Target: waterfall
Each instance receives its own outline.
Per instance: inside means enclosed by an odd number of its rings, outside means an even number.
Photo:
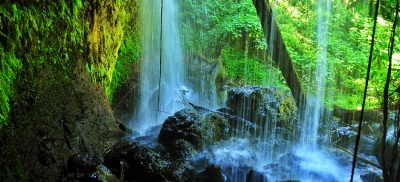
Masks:
[[[150,126],[161,124],[165,118],[184,107],[182,100],[187,91],[184,82],[185,74],[183,62],[183,57],[180,39],[178,30],[179,12],[177,4],[175,0],[141,0],[141,14],[142,50],[140,82],[140,91],[138,107],[131,123],[133,128],[143,134],[146,129]]]
[[[321,176],[326,176],[329,178],[333,178],[336,180],[343,180],[345,174],[339,166],[336,161],[329,156],[326,155],[322,148],[318,146],[318,139],[319,137],[318,132],[319,122],[323,119],[324,109],[324,104],[326,89],[327,63],[327,45],[330,5],[330,1],[318,0],[317,5],[317,56],[315,73],[314,77],[315,83],[310,83],[314,85],[308,85],[307,90],[307,102],[302,104],[303,108],[300,117],[303,123],[301,131],[300,141],[300,145],[295,152],[302,160],[299,165],[301,169],[296,173],[304,179],[312,179],[316,172],[320,173]]]
[[[318,128],[319,122],[323,116],[324,105],[323,104],[325,97],[326,88],[327,62],[327,37],[329,22],[330,1],[318,0],[318,5],[317,10],[318,15],[317,40],[317,63],[314,77],[315,83],[315,87],[308,86],[308,102],[304,104],[305,107],[302,113],[302,118],[303,124],[300,142],[302,148],[309,151],[313,151],[317,149]],[[315,91],[311,91],[313,87]]]

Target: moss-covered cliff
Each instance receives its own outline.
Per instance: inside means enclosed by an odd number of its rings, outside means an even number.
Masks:
[[[0,6],[0,131],[0,181],[60,181],[68,157],[79,152],[102,153],[117,139],[123,135],[115,121],[109,100],[112,96],[115,90],[125,82],[139,56],[137,24],[137,5],[136,0],[117,0],[113,1],[99,0],[91,0],[87,1],[79,0],[4,0]]]

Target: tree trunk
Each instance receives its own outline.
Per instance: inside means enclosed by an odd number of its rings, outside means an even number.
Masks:
[[[271,8],[269,5],[268,1],[262,0],[253,0],[253,3],[257,11],[257,13],[260,19],[263,30],[269,49],[269,53],[271,58],[276,64],[282,73],[291,91],[296,103],[298,107],[303,103],[306,103],[305,93],[301,87],[300,81],[291,60],[285,45],[281,34],[274,17],[273,16]]]

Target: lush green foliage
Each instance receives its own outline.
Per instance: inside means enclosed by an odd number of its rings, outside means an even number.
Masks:
[[[272,84],[282,84],[281,78],[276,70],[271,69],[272,65],[265,54],[265,40],[261,32],[261,28],[253,6],[250,0],[237,1],[231,0],[205,0],[201,1],[189,0],[182,1],[183,33],[188,52],[193,52],[208,58],[222,58],[223,67],[222,72],[237,86],[245,84],[266,84],[265,80],[278,80]],[[324,17],[330,17],[327,41],[328,52],[327,57],[328,68],[327,75],[327,98],[326,103],[330,105],[338,105],[349,108],[356,108],[360,106],[363,93],[371,39],[373,20],[373,1],[362,1],[346,2],[333,0],[329,11],[322,11]],[[284,40],[304,87],[313,90],[316,79],[314,74],[317,64],[317,39],[318,13],[317,1],[275,0],[269,1],[272,7]],[[388,46],[390,31],[394,16],[393,11],[395,1],[387,0],[382,2],[379,14],[374,53],[370,84],[368,92],[367,108],[380,107],[386,75],[388,62]],[[399,94],[393,91],[400,87],[399,71],[400,67],[399,58],[400,47],[397,43],[395,47],[393,75],[391,82],[391,103],[399,101]],[[399,40],[398,33],[395,41]]]
[[[129,76],[132,72],[134,67],[134,63],[137,63],[140,58],[140,49],[141,51],[139,38],[140,33],[136,26],[135,29],[132,31],[125,34],[124,40],[119,50],[118,58],[115,67],[110,88],[110,93],[108,96],[111,103],[113,99],[113,94],[116,90],[119,87],[126,83],[127,80]]]
[[[203,1],[187,0],[182,0],[183,37],[186,45],[186,51],[197,54],[212,60],[220,60],[223,65],[220,70],[220,74],[230,81],[231,86],[254,85],[284,85],[282,81],[282,77],[279,71],[273,67],[266,54],[267,47],[258,16],[251,0],[236,1],[232,0],[207,0]]]
[[[254,51],[258,49],[263,49],[266,47],[258,17],[254,8],[251,0],[246,0],[237,2],[230,0],[207,0],[203,1],[187,0],[181,0],[182,7],[183,27],[183,34],[186,40],[184,41],[187,45],[189,50],[206,57],[219,57],[222,49],[226,47],[235,47],[243,49],[247,46]]]
[[[132,1],[130,6],[126,5],[127,0],[120,0],[117,4],[122,7],[120,21],[124,21],[126,22],[123,26],[124,35],[123,36],[122,42],[118,51],[118,57],[116,61],[115,66],[112,73],[112,80],[108,90],[106,90],[110,102],[112,103],[113,99],[113,95],[117,89],[119,87],[126,83],[129,76],[133,72],[135,63],[139,61],[140,57],[141,47],[139,26],[138,22],[139,16],[138,11],[139,13],[138,5],[136,0]]]
[[[369,2],[357,1],[350,4],[346,4],[341,1],[332,1],[330,12],[323,12],[330,15],[328,35],[328,55],[327,60],[328,64],[327,83],[327,94],[332,96],[325,101],[331,105],[334,104],[349,108],[361,107],[361,101],[364,88],[372,30],[373,21],[370,15],[371,14]],[[316,32],[317,26],[317,22],[316,1],[310,1],[276,0],[271,2],[274,8],[274,12],[286,44],[297,70],[301,77],[303,84],[307,87],[306,83],[315,83],[314,78],[310,74],[315,70],[317,54],[316,53],[317,36]],[[387,49],[390,33],[390,28],[393,20],[388,17],[384,18],[379,14],[377,27],[372,70],[367,107],[380,107],[383,90],[384,81],[386,78],[388,59]],[[394,72],[391,88],[393,90],[399,87],[399,75],[398,68],[393,70]],[[399,98],[398,94],[393,94],[392,102],[396,102]],[[400,50],[398,45],[395,49],[397,56]],[[395,64],[399,65],[397,57]],[[397,41],[400,36],[396,36]]]
[[[13,83],[16,77],[16,75],[21,68],[22,67],[20,59],[17,59],[14,53],[16,45],[16,41],[21,37],[21,34],[19,26],[20,16],[16,5],[15,4],[11,6],[11,13],[6,15],[7,21],[11,22],[15,22],[8,35],[1,33],[1,39],[5,40],[7,44],[3,45],[2,43],[0,46],[0,104],[0,129],[3,124],[8,118],[8,114],[10,110],[9,101],[14,94]],[[8,12],[4,9],[0,9],[0,12],[4,13]],[[3,25],[0,21],[0,28],[7,25]]]
[[[272,67],[270,63],[268,63],[257,61],[257,58],[250,57],[246,57],[242,50],[228,49],[224,49],[222,52],[222,59],[224,64],[224,68],[230,79],[235,81],[237,86],[252,85],[261,85],[265,86],[270,85],[279,86],[284,88],[286,87],[282,84],[284,80],[277,68]],[[273,78],[275,79],[268,79]]]

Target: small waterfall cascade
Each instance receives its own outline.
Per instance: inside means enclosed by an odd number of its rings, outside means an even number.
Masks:
[[[183,100],[187,96],[188,90],[184,85],[185,75],[182,50],[178,29],[179,15],[178,10],[178,6],[175,0],[141,0],[142,46],[142,58],[140,80],[140,93],[138,107],[132,122],[132,128],[142,133],[150,126],[161,124],[165,118],[173,114],[184,107]]]
[[[295,155],[302,159],[299,164],[299,168],[297,172],[299,177],[304,180],[315,180],[315,174],[319,173],[319,179],[327,179],[339,181],[343,180],[349,176],[337,162],[328,155],[324,151],[318,143],[319,134],[318,134],[319,122],[324,118],[324,101],[327,96],[326,93],[327,61],[328,28],[329,24],[330,1],[318,0],[317,5],[317,55],[316,66],[313,85],[308,85],[307,92],[307,102],[303,104],[303,108],[300,108],[300,118],[303,123],[301,130],[299,145],[294,151]]]
[[[315,84],[315,95],[311,89],[312,86],[307,87],[309,88],[307,93],[308,97],[308,102],[304,104],[304,108],[302,112],[302,118],[303,124],[301,136],[300,143],[301,148],[305,150],[312,151],[317,149],[318,128],[319,122],[323,116],[324,105],[323,104],[325,98],[326,88],[327,64],[327,37],[329,22],[330,1],[318,0],[318,11],[317,44],[317,63],[315,71],[315,78],[314,76]]]

